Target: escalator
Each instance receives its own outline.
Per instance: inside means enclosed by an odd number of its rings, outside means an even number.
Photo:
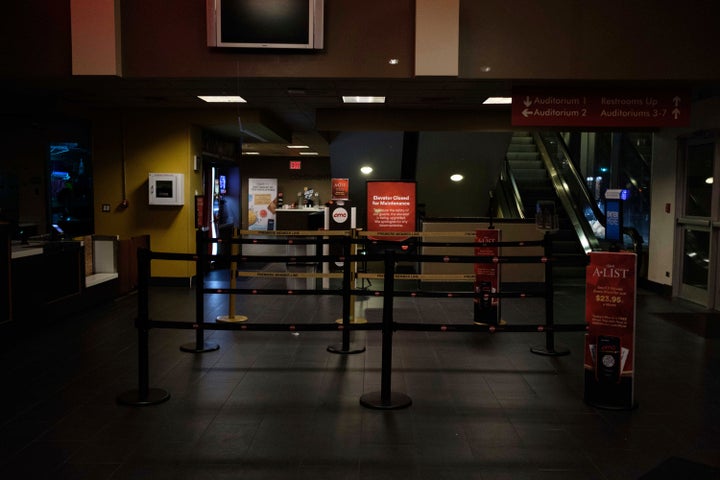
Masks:
[[[558,257],[574,257],[594,251],[611,249],[611,245],[604,241],[605,216],[597,204],[597,200],[590,195],[584,177],[578,172],[561,135],[555,132],[515,132],[510,142],[503,171],[496,194],[500,198],[498,215],[521,218],[535,218],[537,204],[551,202],[557,215],[553,233],[553,254]],[[554,267],[555,280],[568,282],[584,281],[584,266],[566,266]],[[642,247],[642,238],[635,229],[626,227],[623,232],[629,236],[633,248]]]
[[[574,208],[575,203],[570,199],[564,186],[567,184],[561,175],[561,171],[552,161],[546,144],[549,139],[544,139],[538,134],[526,132],[516,132],[511,140],[506,158],[509,170],[514,177],[520,193],[521,207],[525,218],[535,218],[537,206],[551,202],[556,218],[552,235],[553,256],[562,257],[576,257],[597,248],[595,237],[582,226],[583,222]],[[574,282],[585,278],[584,265],[559,265],[554,267],[554,277],[557,282]]]

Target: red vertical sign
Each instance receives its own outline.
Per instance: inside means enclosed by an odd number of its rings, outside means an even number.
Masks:
[[[636,254],[621,252],[592,252],[590,256],[590,262],[586,272],[586,321],[588,325],[584,355],[585,371],[585,397],[589,403],[612,408],[633,408],[636,295]]]
[[[331,200],[349,200],[349,178],[332,178],[331,183]]]
[[[495,260],[499,254],[499,248],[497,244],[500,240],[500,231],[495,229],[476,230],[475,242],[480,245],[475,246],[475,256],[489,258],[493,261],[475,264],[475,293],[479,295],[475,299],[475,323],[498,325],[499,298],[491,296],[499,291],[500,278],[499,264]]]
[[[205,204],[203,196],[195,196],[195,228],[202,228],[207,227],[206,223]]]

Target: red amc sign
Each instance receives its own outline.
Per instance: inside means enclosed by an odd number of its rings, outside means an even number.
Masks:
[[[690,93],[683,89],[649,90],[603,90],[555,89],[533,88],[514,88],[512,98],[512,126],[586,127],[677,127],[688,126],[690,121]]]

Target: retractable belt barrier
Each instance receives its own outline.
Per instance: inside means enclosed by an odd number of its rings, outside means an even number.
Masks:
[[[138,312],[136,323],[138,334],[138,388],[117,396],[118,402],[126,405],[141,406],[162,403],[171,397],[166,390],[149,388],[148,333],[151,328],[187,329],[196,331],[196,342],[179,347],[184,352],[201,353],[217,350],[219,346],[204,340],[204,330],[261,331],[339,331],[342,335],[342,344],[326,348],[329,352],[344,354],[365,352],[365,348],[350,345],[350,332],[357,330],[378,330],[382,332],[382,350],[381,391],[363,395],[359,402],[365,407],[379,409],[397,409],[411,405],[409,397],[391,390],[392,334],[397,331],[500,333],[505,332],[539,332],[545,334],[545,346],[530,348],[533,353],[545,355],[563,355],[570,352],[555,346],[554,332],[587,331],[586,323],[554,324],[552,264],[569,264],[552,256],[551,241],[548,235],[541,241],[487,242],[413,242],[414,246],[478,247],[482,246],[545,247],[542,256],[500,256],[399,254],[388,247],[382,254],[356,254],[356,245],[397,246],[398,240],[387,240],[382,237],[426,238],[431,237],[474,237],[475,232],[421,232],[303,231],[262,231],[240,230],[229,240],[233,247],[230,254],[210,255],[207,248],[213,243],[224,243],[219,239],[210,239],[205,231],[196,232],[196,254],[153,252],[148,249],[139,249],[137,253],[138,269]],[[397,274],[395,268],[398,260],[407,261],[454,263],[540,263],[545,265],[545,281],[543,291],[482,293],[493,298],[518,298],[541,297],[545,298],[545,323],[538,325],[483,324],[435,324],[395,322],[393,318],[393,297],[417,297],[478,298],[478,292],[395,291],[395,280],[427,280],[447,282],[468,282],[474,280],[474,274]],[[206,294],[239,295],[333,295],[342,297],[342,319],[327,323],[253,323],[234,319],[234,303],[231,299],[228,318],[217,318],[215,322],[205,321],[204,298]],[[157,321],[149,319],[149,301],[150,267],[152,260],[170,260],[194,262],[196,266],[195,318],[191,321]],[[341,255],[305,255],[299,256],[245,255],[237,252],[235,245],[264,244],[305,245],[342,244]],[[354,288],[355,279],[383,279],[383,291],[372,291],[373,296],[383,297],[382,322],[351,322],[355,295],[369,295],[366,290]],[[253,278],[322,278],[342,280],[340,288],[312,289],[236,288],[234,281],[236,277]],[[297,262],[318,263],[323,262],[343,264],[343,273],[237,271],[237,265],[250,262],[285,263]],[[231,260],[231,288],[205,288],[204,279],[209,261],[218,259]],[[370,260],[383,262],[383,273],[357,273],[355,264]],[[587,255],[577,255],[570,263],[587,264]]]

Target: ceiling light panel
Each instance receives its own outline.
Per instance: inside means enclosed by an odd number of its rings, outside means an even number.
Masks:
[[[510,97],[489,97],[482,103],[488,105],[492,105],[511,104],[512,102],[512,98]]]
[[[197,96],[202,100],[209,103],[246,103],[246,100],[240,96]]]
[[[365,104],[374,103],[385,103],[385,96],[342,96],[343,103],[355,103],[359,104],[361,103]]]

